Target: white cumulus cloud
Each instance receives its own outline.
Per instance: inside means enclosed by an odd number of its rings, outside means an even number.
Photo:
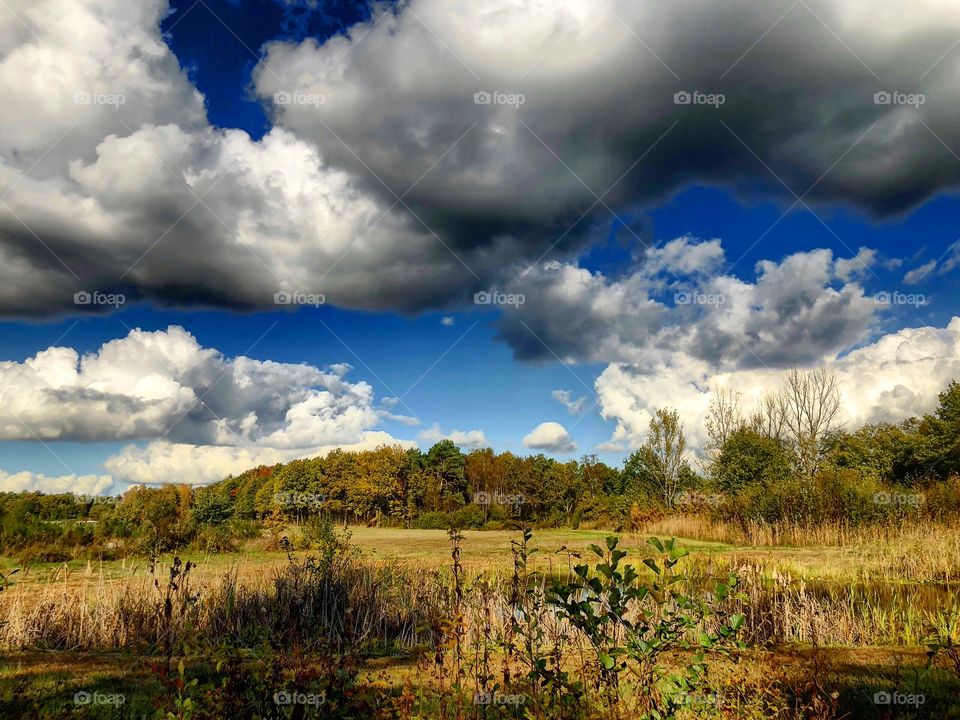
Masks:
[[[825,366],[836,373],[842,397],[843,421],[850,429],[869,422],[895,421],[927,412],[935,407],[938,395],[952,378],[960,378],[960,318],[955,318],[944,328],[925,327],[902,329],[845,355],[824,361]],[[648,431],[650,419],[659,407],[672,407],[678,410],[693,446],[702,446],[706,439],[703,423],[713,388],[726,387],[740,392],[745,410],[751,410],[764,392],[776,387],[784,375],[780,369],[750,368],[716,373],[709,363],[677,353],[652,366],[617,363],[609,365],[596,380],[602,416],[617,423],[607,448],[633,448],[642,443]]]
[[[567,431],[561,424],[554,422],[544,422],[539,425],[523,438],[523,446],[533,449],[557,453],[570,453],[576,450],[577,446]]]
[[[434,443],[444,440],[449,440],[459,447],[474,448],[488,447],[490,444],[482,430],[472,430],[466,431],[454,430],[449,433],[443,433],[438,424],[434,424],[433,426],[425,430],[418,435],[419,439],[424,442]]]
[[[110,476],[98,475],[76,475],[52,476],[26,471],[11,473],[0,470],[0,492],[26,492],[41,491],[45,493],[73,493],[79,495],[97,495],[104,494],[110,491],[114,481]]]

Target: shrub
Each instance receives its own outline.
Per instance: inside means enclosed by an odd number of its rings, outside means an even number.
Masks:
[[[718,488],[727,493],[736,494],[753,487],[767,488],[779,485],[790,478],[792,474],[792,462],[789,454],[780,442],[749,428],[742,428],[732,433],[724,444],[711,469]]]
[[[486,519],[486,513],[483,506],[476,504],[469,504],[457,510],[451,514],[451,525],[447,527],[454,527],[464,529],[478,529],[484,526]]]
[[[190,544],[194,547],[207,552],[222,553],[236,552],[238,548],[228,528],[224,526],[209,526],[200,528]]]
[[[452,517],[450,513],[435,511],[423,513],[412,521],[411,527],[417,529],[449,529],[453,523]]]
[[[688,705],[692,694],[705,686],[708,668],[706,652],[728,654],[732,649],[745,646],[734,638],[746,619],[740,614],[725,616],[720,607],[737,581],[733,576],[716,586],[712,594],[694,594],[680,589],[687,576],[674,570],[677,563],[688,554],[671,539],[664,543],[653,536],[648,542],[659,554],[642,562],[655,574],[652,582],[644,582],[634,566],[622,563],[628,552],[618,549],[618,538],[606,538],[606,548],[589,547],[600,558],[594,569],[583,563],[574,567],[575,578],[568,582],[553,582],[549,594],[550,602],[561,616],[583,634],[596,656],[595,670],[607,704],[614,707],[621,702],[621,678],[628,675],[637,683],[634,692],[644,719],[666,720]],[[686,663],[679,672],[667,671],[660,657],[676,651],[686,655]],[[712,618],[712,629],[707,628],[707,618]]]

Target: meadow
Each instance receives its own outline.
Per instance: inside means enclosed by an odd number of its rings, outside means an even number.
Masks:
[[[0,638],[5,649],[0,668],[0,715],[7,717],[216,717],[227,710],[235,717],[372,717],[395,718],[518,717],[638,717],[721,718],[960,717],[960,675],[956,647],[960,612],[960,530],[946,525],[846,534],[826,526],[791,545],[748,542],[748,533],[691,515],[673,517],[618,536],[612,552],[627,554],[612,564],[607,530],[552,529],[489,531],[460,531],[327,526],[327,535],[307,546],[301,526],[284,527],[282,548],[270,549],[253,539],[237,552],[37,564],[13,574],[10,559],[0,566],[8,581],[0,599]],[[633,584],[622,570],[628,561],[639,568]],[[614,621],[618,599],[633,616]]]
[[[704,421],[710,441],[693,467],[678,413],[663,408],[651,419],[648,439],[616,468],[589,456],[567,461],[476,448],[466,453],[447,439],[425,451],[387,446],[257,467],[210,485],[134,486],[116,498],[0,492],[0,716],[48,718],[365,718],[378,720],[492,718],[648,720],[721,719],[960,718],[960,425],[960,383],[950,382],[933,414],[847,430],[834,424],[840,401],[835,378],[825,371],[791,372],[752,416],[741,413],[736,395],[718,392]]]

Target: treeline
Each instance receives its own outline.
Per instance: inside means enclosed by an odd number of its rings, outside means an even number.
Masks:
[[[465,453],[450,441],[440,441],[426,452],[394,446],[359,452],[335,451],[326,456],[255,468],[207,487],[171,486],[131,489],[120,498],[78,498],[72,495],[0,494],[0,549],[46,559],[74,556],[84,547],[102,556],[169,549],[191,543],[207,549],[230,550],[239,541],[291,523],[307,525],[316,520],[423,528],[505,528],[518,521],[537,526],[591,526],[624,529],[673,513],[698,513],[729,522],[814,524],[828,521],[851,525],[960,517],[960,383],[950,382],[933,413],[901,422],[874,424],[851,430],[839,427],[840,393],[830,372],[788,372],[780,386],[747,412],[736,393],[721,389],[713,394],[705,422],[709,443],[694,459],[677,412],[662,408],[652,419],[646,441],[618,467],[610,467],[591,455],[564,463],[542,455],[523,457],[482,448]]]

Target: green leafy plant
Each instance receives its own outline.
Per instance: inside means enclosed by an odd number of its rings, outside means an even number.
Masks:
[[[509,585],[507,604],[509,614],[504,633],[503,643],[506,653],[502,685],[495,689],[510,687],[513,680],[510,669],[511,663],[516,660],[525,671],[520,679],[528,686],[539,708],[548,717],[567,717],[572,715],[580,703],[582,684],[572,679],[563,666],[564,646],[568,639],[564,633],[555,633],[552,637],[544,621],[550,607],[544,590],[545,580],[542,574],[530,569],[530,558],[537,550],[530,547],[532,530],[524,526],[520,540],[511,541],[513,557],[513,572]]]
[[[944,612],[939,613],[936,619],[934,633],[927,641],[928,668],[941,659],[959,680],[960,678],[960,604]]]
[[[677,546],[673,539],[663,542],[654,537],[648,541],[658,554],[642,561],[653,574],[652,582],[644,580],[635,566],[622,563],[629,553],[618,548],[618,538],[611,536],[606,539],[606,548],[591,545],[590,549],[600,559],[592,569],[588,564],[575,565],[573,579],[566,582],[554,582],[550,590],[550,601],[560,615],[585,636],[595,654],[596,682],[608,707],[613,708],[623,701],[622,680],[628,675],[631,679],[631,696],[644,719],[661,720],[674,717],[679,709],[689,704],[691,696],[705,686],[708,668],[707,653],[729,654],[732,649],[744,647],[735,637],[745,619],[742,615],[723,616],[719,608],[735,586],[736,578],[732,576],[717,584],[711,593],[696,593],[688,588],[687,577],[675,568],[688,551]],[[669,669],[662,659],[665,653],[680,651],[687,657],[684,666],[678,670]]]

